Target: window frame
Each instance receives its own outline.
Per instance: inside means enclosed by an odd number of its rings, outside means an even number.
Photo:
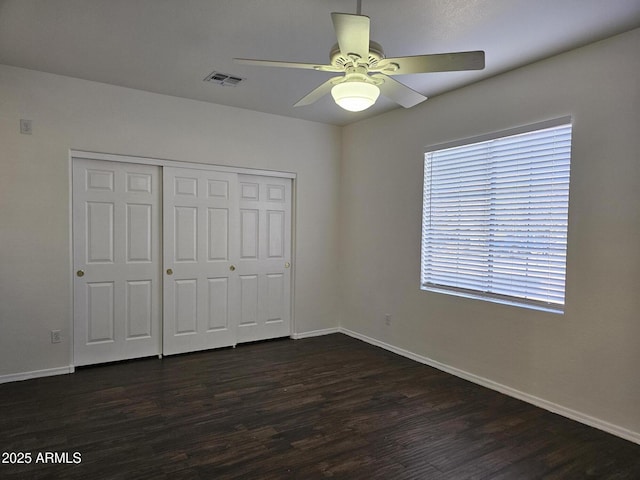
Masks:
[[[425,265],[424,254],[426,234],[425,228],[426,208],[426,173],[423,178],[423,198],[421,216],[421,237],[420,290],[482,300],[495,303],[510,305],[553,313],[563,314],[566,306],[567,267],[566,258],[568,247],[569,229],[568,225],[569,207],[569,200],[567,200],[567,224],[565,242],[564,289],[564,296],[563,303],[548,302],[532,299],[452,286],[433,284],[422,282],[425,278]],[[427,165],[427,154],[431,152],[475,144],[517,135],[524,134],[555,127],[570,126],[573,135],[573,119],[571,115],[561,117],[485,134],[427,146],[423,152],[423,172]],[[573,150],[571,141],[571,149],[569,159],[569,173],[571,167]],[[569,195],[570,184],[566,189]]]

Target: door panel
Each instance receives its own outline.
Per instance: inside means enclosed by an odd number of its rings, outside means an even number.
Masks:
[[[194,169],[165,167],[163,172],[164,190],[163,204],[164,232],[164,319],[163,348],[164,354],[173,354],[233,345],[237,344],[235,330],[232,320],[238,316],[239,309],[236,276],[230,268],[238,257],[239,247],[234,232],[238,231],[237,185],[236,174]]]
[[[87,243],[87,256],[86,263],[114,263],[114,203],[110,202],[86,202]]]
[[[146,279],[142,281],[127,281],[127,288],[126,302],[127,308],[127,339],[140,338],[147,338],[151,336],[152,332],[152,283]]]
[[[77,366],[160,354],[160,196],[160,167],[80,159],[73,159],[73,220],[74,270],[83,272],[83,276],[74,276],[74,363]]]
[[[91,283],[87,283],[88,299],[88,333],[87,344],[95,343],[114,342],[114,282],[95,282]]]
[[[241,217],[241,230],[240,234],[241,250],[241,259],[258,259],[258,247],[259,241],[258,237],[259,227],[258,223],[259,219],[259,210],[255,209],[243,209],[240,211]]]
[[[190,207],[184,206],[174,208],[175,216],[175,229],[174,233],[175,239],[175,254],[173,258],[173,262],[197,262],[197,248],[198,236],[197,207]]]
[[[238,325],[238,326],[241,331],[243,327],[258,325],[258,275],[240,275],[241,291],[241,314]]]
[[[208,295],[208,332],[212,332],[218,330],[224,330],[229,328],[229,318],[228,314],[229,308],[228,302],[229,294],[229,278],[209,278],[208,281],[209,290]]]
[[[184,279],[175,281],[175,335],[197,334],[197,279]]]
[[[238,342],[244,342],[286,336],[290,334],[290,306],[291,276],[288,268],[291,258],[291,180],[278,178],[246,175],[239,175],[238,180],[240,185],[239,206],[241,214],[240,231],[241,255],[238,261],[238,273],[241,284],[241,317],[237,328]]]
[[[208,234],[208,261],[226,261],[229,257],[228,253],[229,225],[229,212],[227,208],[208,208],[208,222],[207,226]]]
[[[280,274],[266,274],[267,292],[267,312],[266,323],[272,323],[283,322],[283,307],[285,306],[284,289],[284,275]]]
[[[285,238],[284,231],[284,211],[267,211],[266,221],[267,219],[267,256],[270,258],[276,258],[280,259],[284,258],[284,242]]]
[[[151,205],[129,204],[127,207],[127,229],[126,258],[129,263],[136,262],[151,262],[152,246],[151,230],[152,222],[152,210]]]

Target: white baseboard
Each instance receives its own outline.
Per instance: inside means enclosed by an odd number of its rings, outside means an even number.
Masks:
[[[291,337],[293,339],[300,339],[313,337],[327,335],[335,333],[339,333],[341,331],[339,327],[333,327],[335,328],[330,328],[310,331],[292,334]]]
[[[404,349],[392,345],[345,328],[340,326],[339,332],[413,360],[430,366],[447,373],[499,392],[534,405],[549,411],[617,436],[640,445],[640,433],[625,428],[543,399],[457,368],[453,367]]]
[[[66,367],[62,367],[33,371],[4,375],[0,375],[0,383],[4,383],[24,380],[36,378],[57,375],[68,374],[74,372],[74,366],[68,366]]]

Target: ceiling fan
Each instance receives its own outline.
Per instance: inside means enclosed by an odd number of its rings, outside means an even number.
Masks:
[[[338,43],[331,49],[329,65],[234,58],[234,62],[251,65],[306,69],[328,72],[343,73],[345,75],[332,77],[298,101],[294,106],[303,106],[311,104],[330,92],[338,105],[349,111],[362,111],[373,105],[381,93],[405,108],[409,108],[427,99],[427,97],[392,78],[397,75],[421,73],[472,70],[480,70],[484,68],[484,51],[474,51],[386,58],[382,48],[378,43],[370,40],[370,18],[361,14],[361,0],[358,0],[357,14],[331,13],[332,20]]]

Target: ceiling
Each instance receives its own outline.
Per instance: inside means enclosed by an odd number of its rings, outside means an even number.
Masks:
[[[159,93],[337,125],[343,125],[399,107],[381,97],[375,106],[364,112],[354,113],[341,110],[328,95],[313,105],[293,108],[294,103],[332,75],[324,72],[236,65],[231,58],[239,57],[311,63],[329,63],[329,51],[336,40],[330,16],[331,12],[355,13],[357,0],[0,0],[0,63]],[[371,38],[382,45],[388,57],[473,50],[485,50],[487,67],[481,71],[407,75],[395,78],[430,97],[558,53],[640,26],[640,0],[362,0],[362,14],[371,17]],[[246,78],[242,84],[234,87],[203,82],[204,77],[214,70]]]

